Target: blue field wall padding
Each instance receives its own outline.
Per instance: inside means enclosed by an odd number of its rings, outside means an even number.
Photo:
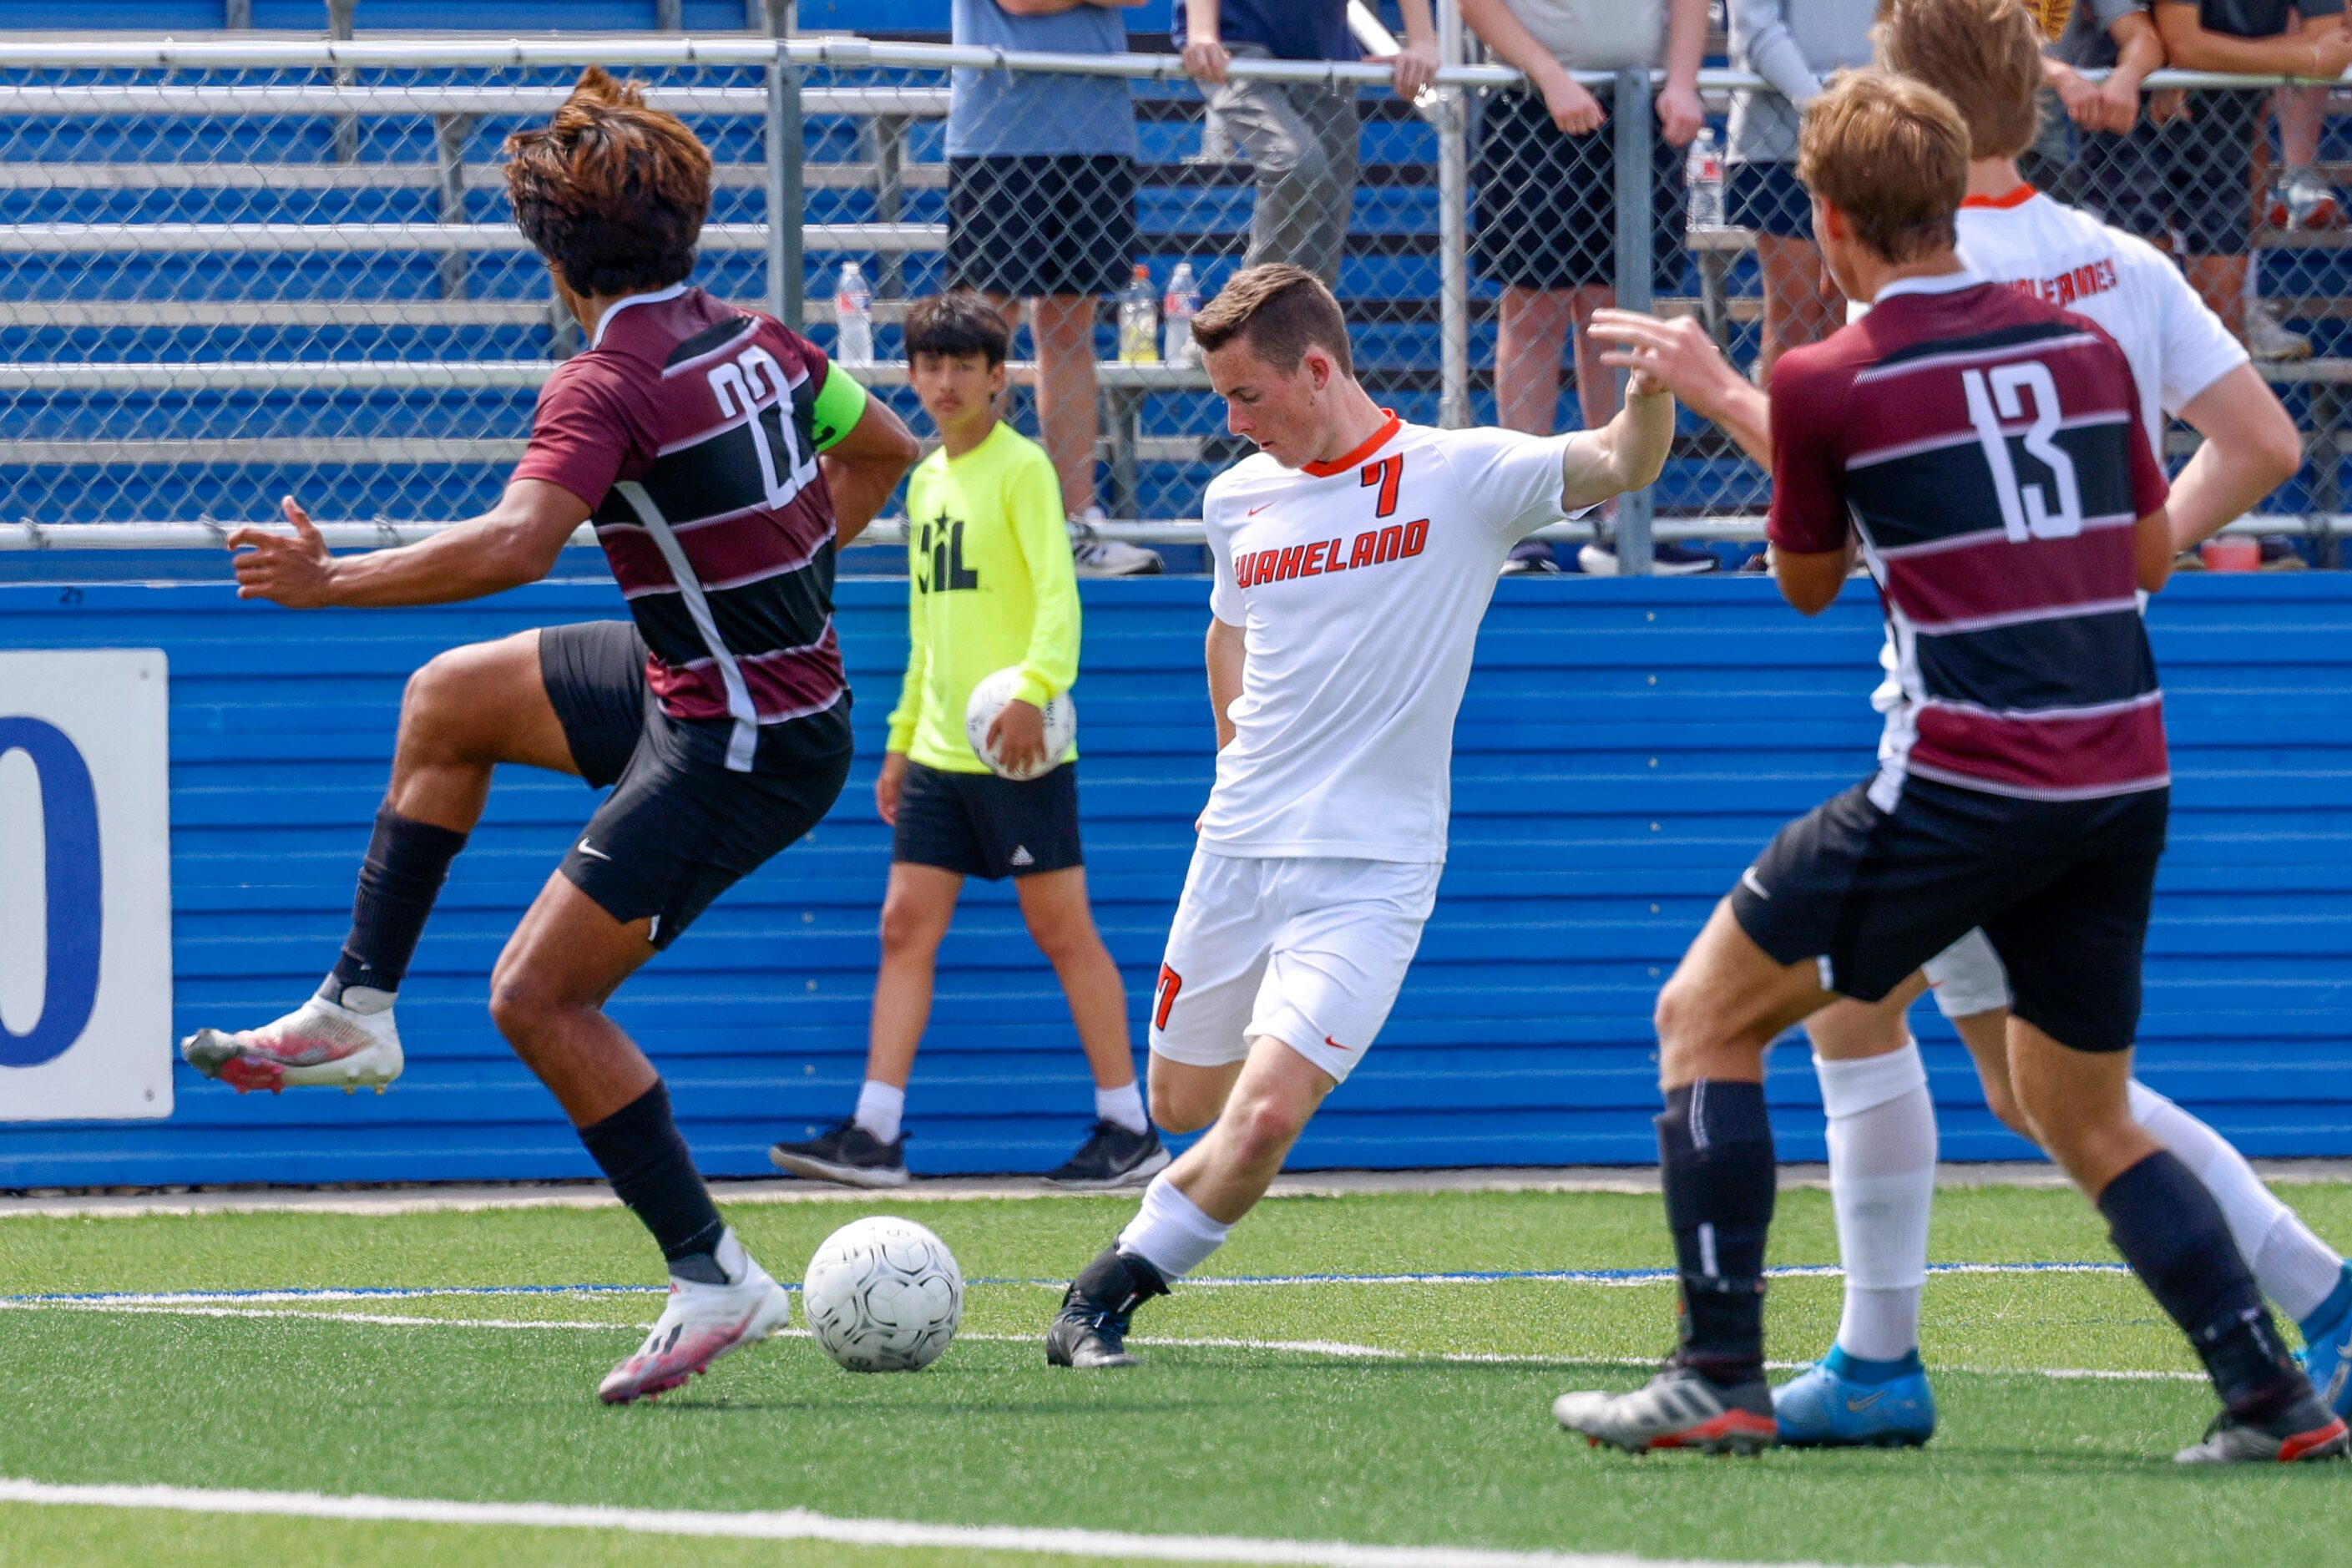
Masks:
[[[1878,612],[1861,584],[1814,623],[1795,617],[1763,580],[1502,582],[1459,724],[1452,860],[1417,964],[1380,1043],[1304,1137],[1297,1167],[1650,1163],[1656,1098],[1648,1013],[1658,985],[1716,900],[1779,824],[1864,774],[1872,760]],[[2352,578],[2331,574],[2180,580],[2150,612],[2175,742],[2176,812],[2150,943],[2143,1074],[2258,1155],[2352,1155]],[[175,1030],[259,1024],[299,1003],[333,958],[385,773],[403,679],[436,651],[534,626],[620,615],[609,581],[549,583],[471,607],[303,614],[236,602],[222,584],[0,585],[0,646],[35,647],[163,647],[172,668]],[[594,803],[576,781],[512,770],[455,871],[399,1005],[409,1071],[388,1096],[306,1090],[241,1097],[182,1069],[169,1121],[0,1126],[0,1186],[567,1177],[593,1173],[551,1100],[510,1057],[485,1014],[486,978],[502,942]],[[731,893],[622,991],[612,1009],[667,1073],[696,1154],[714,1175],[766,1174],[765,1146],[845,1114],[860,1078],[888,843],[870,788],[904,648],[903,583],[845,579],[839,620],[856,690],[860,761],[839,806],[812,836]],[[1082,792],[1091,883],[1138,1034],[1213,764],[1201,662],[1204,584],[1170,579],[1086,584]],[[938,1006],[908,1099],[909,1163],[919,1173],[1041,1171],[1068,1154],[1090,1115],[1089,1084],[1061,997],[1005,889],[974,883],[942,952]],[[1926,1002],[1917,1006],[1949,1159],[2026,1157],[1983,1110],[1966,1056]],[[1784,1159],[1823,1156],[1817,1091],[1801,1045],[1775,1051],[1770,1087]]]

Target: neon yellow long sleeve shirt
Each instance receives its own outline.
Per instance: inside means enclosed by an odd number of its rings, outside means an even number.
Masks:
[[[1019,699],[1037,703],[1068,689],[1076,678],[1080,644],[1080,609],[1058,479],[1043,449],[1001,420],[981,444],[954,460],[936,450],[912,472],[908,489],[910,655],[898,706],[890,717],[887,749],[930,767],[951,772],[986,773],[964,732],[964,712],[971,689],[984,677],[1011,665],[1022,668]]]

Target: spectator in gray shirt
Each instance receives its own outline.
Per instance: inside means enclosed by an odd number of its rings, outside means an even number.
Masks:
[[[1727,163],[1726,216],[1730,224],[1754,232],[1763,298],[1763,324],[1756,374],[1759,383],[1782,351],[1822,339],[1844,323],[1845,303],[1812,238],[1811,199],[1794,175],[1798,124],[1802,111],[1837,69],[1870,64],[1876,0],[1729,0],[1730,39],[1733,65],[1765,78],[1774,92],[1741,92],[1734,96]]]

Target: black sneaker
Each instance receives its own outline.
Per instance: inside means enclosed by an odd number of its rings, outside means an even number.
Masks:
[[[1721,561],[1713,552],[1699,547],[1675,542],[1657,542],[1653,545],[1652,574],[1663,576],[1701,574],[1720,570]],[[1585,574],[1610,576],[1620,574],[1621,568],[1614,539],[1599,539],[1580,547],[1579,564]]]
[[[1044,1179],[1052,1185],[1076,1190],[1108,1190],[1143,1184],[1171,1163],[1171,1157],[1152,1126],[1136,1133],[1112,1121],[1097,1121],[1083,1145],[1062,1165],[1048,1173]]]
[[[1542,540],[1530,538],[1521,541],[1512,548],[1500,570],[1500,574],[1506,576],[1529,574],[1559,574],[1560,569],[1551,544]]]
[[[1137,1362],[1124,1348],[1132,1311],[1141,1301],[1168,1292],[1166,1281],[1148,1261],[1122,1253],[1114,1246],[1097,1258],[1072,1283],[1045,1341],[1048,1365],[1086,1369],[1132,1366]]]
[[[838,1123],[815,1139],[799,1142],[778,1142],[768,1152],[772,1165],[794,1175],[865,1188],[893,1188],[906,1185],[909,1178],[903,1160],[905,1135],[887,1146],[852,1120]]]

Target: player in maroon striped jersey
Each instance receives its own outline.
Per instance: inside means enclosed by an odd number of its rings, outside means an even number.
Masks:
[[[619,1403],[676,1387],[720,1355],[783,1327],[789,1299],[745,1252],[711,1204],[652,1064],[601,1009],[612,992],[727,888],[813,827],[837,795],[850,763],[849,699],[831,617],[835,552],[869,522],[919,453],[904,426],[797,333],[688,284],[710,194],[710,155],[683,123],[593,68],[547,127],[510,137],[508,184],[520,226],[550,265],[558,296],[592,339],[542,389],[529,447],[496,509],[412,546],[336,559],[292,498],[284,504],[292,536],[248,527],[230,535],[241,595],[297,607],[424,605],[474,599],[543,577],[582,523],[592,521],[634,620],[553,627],[449,651],[430,661],[407,685],[389,790],[360,878],[350,937],[318,994],[289,1016],[251,1031],[199,1030],[183,1047],[192,1065],[240,1089],[389,1083],[403,1065],[392,1004],[449,864],[481,815],[495,766],[515,762],[615,785],[524,916],[492,973],[490,1012],[504,1036],[565,1108],[590,1152],[661,1247],[673,1282],[669,1304],[643,1347],[604,1381],[601,1397]]]
[[[1682,1288],[1681,1346],[1658,1377],[1636,1393],[1563,1394],[1554,1414],[1597,1443],[1754,1451],[1776,1436],[1760,1355],[1764,1243],[1773,1207],[1773,1149],[1761,1091],[1762,1052],[1779,1034],[1842,994],[1874,1003],[1969,929],[1982,928],[2008,967],[2015,994],[2008,1043],[2018,1098],[2044,1145],[2103,1213],[2117,1247],[2195,1345],[2225,1406],[2213,1432],[2182,1460],[2302,1459],[2342,1455],[2348,1434],[2296,1370],[2210,1194],[2134,1121],[2126,1098],[2145,931],[2169,799],[2159,692],[2135,595],[2162,586],[2173,554],[2165,492],[2124,353],[2091,322],[1969,274],[1956,253],[1955,216],[1967,184],[1969,133],[1948,100],[1918,81],[1874,71],[1845,74],[1807,111],[1800,159],[1825,259],[1849,299],[1874,301],[1866,320],[1777,363],[1769,419],[1774,569],[1785,595],[1806,615],[1834,602],[1857,555],[1877,581],[1896,647],[1902,698],[1890,713],[1880,773],[1784,828],[1715,911],[1656,1005],[1666,1110],[1657,1128]],[[1639,337],[1629,363],[1656,372]]]

